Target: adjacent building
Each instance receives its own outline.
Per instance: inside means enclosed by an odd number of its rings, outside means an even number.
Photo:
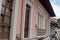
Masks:
[[[50,31],[50,36],[51,34],[50,39],[51,40],[60,40],[60,28],[57,22],[57,19],[53,18],[51,20],[50,26],[51,24]]]
[[[51,20],[50,26],[51,24],[50,31],[50,36],[51,34],[50,39],[51,40],[59,40],[60,38],[60,28],[57,22],[57,19],[53,18]]]
[[[58,36],[57,38],[58,34],[57,36],[58,32],[59,25],[58,27],[57,20],[54,18],[52,18],[51,21],[50,26],[51,24],[50,31],[50,40],[58,40]]]
[[[51,5],[49,0],[2,0],[1,8],[0,19],[0,39],[5,40],[50,40],[50,18],[55,16],[54,12]]]

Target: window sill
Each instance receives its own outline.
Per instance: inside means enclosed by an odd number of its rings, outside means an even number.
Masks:
[[[45,35],[41,36],[37,36],[33,38],[24,38],[21,40],[29,40],[32,39],[30,40],[34,39],[45,38],[47,36]]]
[[[47,35],[43,35],[41,36],[37,36],[37,38],[45,38],[46,36]]]

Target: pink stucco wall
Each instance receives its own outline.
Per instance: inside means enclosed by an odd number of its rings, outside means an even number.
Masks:
[[[38,5],[37,0],[34,0],[33,8],[33,12],[32,16],[33,14],[32,21],[32,31],[31,35],[32,33],[31,37],[34,37],[32,38],[36,37],[36,29],[37,23],[37,19],[38,13],[37,15],[38,11]]]
[[[22,9],[21,11],[22,7],[22,0],[19,0],[18,4],[19,2],[18,7],[18,13],[17,22],[16,33],[16,34],[20,34],[20,30],[21,24],[21,13]]]
[[[22,30],[23,32],[24,21],[25,9],[24,11],[25,7],[25,1],[27,0],[19,0],[18,5],[18,13],[17,22],[16,33],[18,36],[24,35],[21,33],[23,33]]]

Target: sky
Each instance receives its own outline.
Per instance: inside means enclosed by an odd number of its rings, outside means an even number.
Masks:
[[[60,18],[60,0],[50,0],[51,4],[56,15],[56,18]]]

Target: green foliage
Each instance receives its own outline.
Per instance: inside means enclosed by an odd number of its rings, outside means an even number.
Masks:
[[[57,20],[58,25],[60,25],[60,18],[58,19]]]

